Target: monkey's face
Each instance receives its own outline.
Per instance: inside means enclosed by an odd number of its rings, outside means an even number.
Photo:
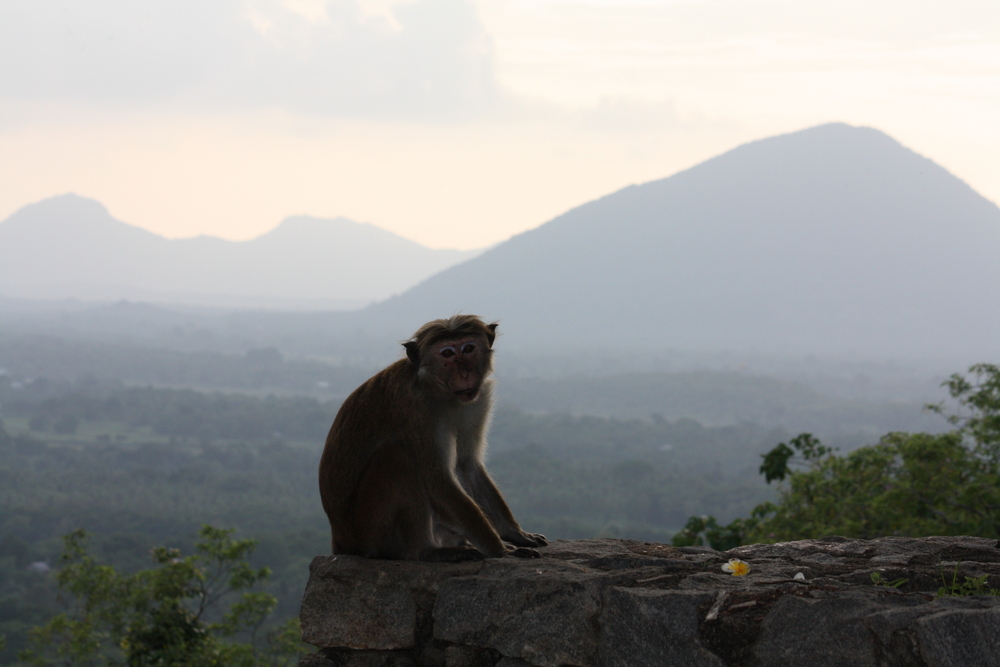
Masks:
[[[490,369],[490,350],[487,340],[482,336],[468,336],[455,339],[440,340],[432,344],[423,357],[421,372],[433,377],[442,391],[461,402],[466,403],[474,401],[478,396],[482,383]]]

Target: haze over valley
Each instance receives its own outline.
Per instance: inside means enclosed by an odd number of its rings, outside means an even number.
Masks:
[[[587,203],[482,253],[430,250],[372,226],[295,216],[253,241],[233,242],[205,237],[171,241],[113,219],[98,202],[67,194],[26,207],[0,225],[0,334],[8,339],[0,364],[8,372],[70,380],[84,375],[176,386],[343,396],[364,376],[399,356],[399,344],[423,321],[462,311],[500,320],[498,372],[505,401],[544,410],[635,418],[655,413],[671,418],[692,416],[714,425],[748,420],[803,429],[808,420],[787,405],[791,390],[770,409],[744,408],[651,398],[679,372],[741,373],[799,384],[833,401],[874,401],[915,406],[938,399],[945,374],[1000,354],[1000,210],[955,177],[877,130],[830,124],[747,144],[668,178],[628,188]],[[203,362],[166,361],[166,354],[217,354],[237,365],[257,350],[274,350],[283,363],[312,364],[314,370],[295,380],[285,372],[255,383],[180,370]],[[907,421],[859,420],[857,413],[841,424],[813,415],[832,432],[874,432],[883,427],[905,428]],[[649,391],[621,402],[622,391],[606,389],[636,373],[661,373]],[[351,310],[329,309],[375,298],[380,302]],[[588,386],[587,396],[570,399],[570,387]],[[107,358],[103,363],[72,361],[74,348],[86,359]],[[574,377],[599,379],[563,386],[559,382]],[[927,421],[914,406],[913,424]]]

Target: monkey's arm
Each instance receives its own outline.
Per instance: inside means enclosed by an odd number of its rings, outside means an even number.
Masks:
[[[488,557],[498,557],[504,555],[507,550],[499,535],[481,508],[466,492],[452,474],[441,471],[428,486],[428,493],[432,507],[441,521],[471,542],[473,546]]]
[[[498,488],[482,464],[474,460],[459,463],[458,471],[464,486],[495,527],[502,539],[519,547],[529,547],[544,546],[549,544],[543,535],[528,533],[522,530],[512,513]]]

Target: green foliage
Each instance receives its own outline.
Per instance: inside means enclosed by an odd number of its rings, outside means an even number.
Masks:
[[[127,387],[117,383],[55,383],[38,379],[17,392],[0,385],[0,402],[6,415],[24,418],[33,432],[72,436],[80,433],[86,424],[99,425],[111,433],[111,425],[116,426],[113,435],[131,440],[138,434],[145,437],[156,436],[160,439],[179,438],[260,440],[278,437],[308,441],[322,441],[336,412],[336,406],[322,403],[314,398],[299,396],[273,396],[259,397],[235,394],[205,393],[192,390],[145,387]]]
[[[753,537],[769,541],[823,537],[832,534],[864,538],[892,535],[920,536],[969,534],[992,537],[1000,536],[1000,489],[995,466],[965,446],[960,433],[951,432],[937,435],[894,433],[884,436],[878,444],[861,448],[842,457],[829,455],[814,462],[809,470],[792,473],[772,512],[758,525]]]
[[[973,577],[965,576],[963,582],[958,582],[958,571],[959,565],[957,562],[951,578],[951,582],[948,582],[942,567],[942,573],[941,577],[943,586],[937,592],[937,597],[952,596],[993,595],[1000,595],[1000,589],[990,588],[987,587],[987,582],[989,575],[985,574],[978,577]]]
[[[889,580],[883,579],[881,573],[874,571],[870,575],[870,579],[874,585],[878,586],[894,588],[898,588],[907,583],[910,580],[906,578],[900,578],[893,580]]]
[[[125,380],[134,385],[150,383],[155,385],[198,387],[232,390],[275,391],[283,393],[314,393],[328,396],[346,395],[371,374],[369,368],[336,366],[316,360],[286,359],[274,348],[248,350],[244,355],[205,351],[184,352],[180,350],[141,346],[122,341],[116,332],[117,342],[102,342],[90,337],[67,339],[65,330],[49,335],[29,334],[13,334],[0,330],[0,366],[31,376],[56,379],[83,378],[98,382]],[[209,333],[200,326],[189,323],[172,327],[168,348],[185,339],[205,341]]]
[[[686,546],[707,546],[720,551],[725,551],[746,543],[747,536],[753,531],[759,521],[759,517],[754,515],[747,519],[737,518],[725,526],[720,526],[715,518],[707,515],[691,517],[683,529],[675,534],[672,539],[673,546],[681,547]]]
[[[869,539],[882,536],[971,535],[1000,538],[1000,366],[980,363],[970,368],[971,380],[957,373],[944,383],[961,411],[947,417],[957,430],[941,434],[890,432],[877,442],[840,456],[806,432],[762,455],[763,462],[759,470],[767,481],[785,480],[777,502],[757,505],[749,519],[722,527],[711,517],[692,517],[683,531],[677,534],[674,544],[708,544],[721,549],[752,541],[778,541],[839,535]],[[944,405],[934,405],[928,408],[943,414]]]
[[[780,443],[772,450],[762,456],[763,462],[759,469],[760,474],[764,475],[767,484],[774,480],[783,480],[791,471],[789,464],[797,462],[792,459],[797,454],[806,462],[816,461],[834,450],[821,444],[811,433],[802,433],[790,440],[788,444]]]
[[[974,379],[970,380],[959,374],[954,374],[942,385],[948,388],[951,397],[958,402],[961,412],[947,416],[948,422],[959,427],[959,431],[970,438],[975,444],[977,453],[990,458],[995,464],[1000,458],[1000,366],[985,363],[972,366],[968,371]],[[926,405],[927,410],[944,414],[944,404]]]
[[[944,434],[912,433],[889,433],[878,444],[861,448],[839,458],[813,440],[803,441],[798,449],[810,465],[805,471],[789,472],[789,483],[781,492],[779,502],[768,509],[750,538],[765,541],[812,538],[833,534],[865,538],[893,535],[921,536],[966,534],[1000,538],[1000,366],[981,363],[970,368],[972,381],[956,373],[944,384],[963,412],[947,417],[958,429]],[[788,446],[780,445],[766,456],[761,471],[770,478],[783,479],[787,470]],[[943,405],[931,407],[943,413]]]
[[[29,665],[125,665],[132,667],[202,666],[206,667],[274,665],[292,665],[299,654],[295,622],[286,624],[267,637],[260,637],[260,630],[277,603],[273,595],[249,590],[269,578],[268,568],[253,569],[247,560],[255,545],[253,540],[233,540],[231,531],[203,525],[194,555],[182,556],[179,550],[159,546],[151,553],[157,567],[123,575],[112,566],[99,564],[87,551],[87,533],[78,529],[65,537],[61,566],[56,577],[60,588],[70,595],[69,609],[31,631],[31,649],[21,652],[20,659]],[[221,600],[232,593],[240,596],[227,610],[218,610]]]

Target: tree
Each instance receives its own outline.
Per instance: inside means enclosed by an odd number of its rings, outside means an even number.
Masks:
[[[684,528],[673,536],[672,544],[679,547],[696,545],[707,546],[720,551],[725,551],[747,543],[748,536],[756,527],[760,518],[752,514],[749,519],[736,519],[726,526],[720,526],[714,516],[707,515],[690,517]]]
[[[964,445],[961,432],[954,431],[937,435],[924,433],[889,433],[876,444],[860,448],[844,456],[828,454],[812,460],[809,470],[789,472],[789,484],[782,490],[778,503],[759,507],[756,511],[762,518],[750,535],[750,540],[765,541],[816,538],[828,535],[840,535],[868,539],[888,535],[922,536],[967,534],[988,537],[1000,537],[1000,487],[995,464]]]
[[[61,567],[56,577],[59,587],[70,594],[69,609],[31,631],[32,649],[21,653],[21,660],[32,665],[126,665],[130,667],[248,667],[295,664],[299,652],[298,627],[295,618],[261,638],[261,628],[276,604],[276,598],[264,592],[248,590],[269,578],[268,568],[252,569],[247,560],[255,545],[254,540],[233,540],[231,531],[203,525],[194,555],[182,556],[178,550],[159,546],[151,552],[157,567],[132,574],[120,574],[112,566],[98,564],[87,551],[85,531],[79,530],[65,536]],[[222,598],[238,592],[240,598],[224,611],[217,609]]]
[[[958,403],[960,412],[946,416],[949,423],[958,426],[958,431],[973,442],[978,454],[990,458],[996,463],[1000,456],[1000,366],[985,363],[973,365],[969,370],[973,380],[959,374],[954,374],[942,385],[948,388],[950,394]],[[944,415],[945,407],[943,403],[925,406],[931,411]]]
[[[882,437],[879,442],[839,456],[806,432],[764,454],[760,471],[768,482],[787,480],[776,503],[759,504],[748,519],[739,519],[721,528],[713,517],[692,517],[687,526],[674,537],[674,545],[705,544],[721,549],[747,542],[816,538],[834,534],[862,538],[896,535],[916,536],[965,534],[1000,538],[1000,366],[981,363],[970,368],[971,379],[955,373],[945,384],[959,409],[946,419],[958,428],[942,434],[892,432]],[[943,414],[946,406],[939,404],[927,408]]]

